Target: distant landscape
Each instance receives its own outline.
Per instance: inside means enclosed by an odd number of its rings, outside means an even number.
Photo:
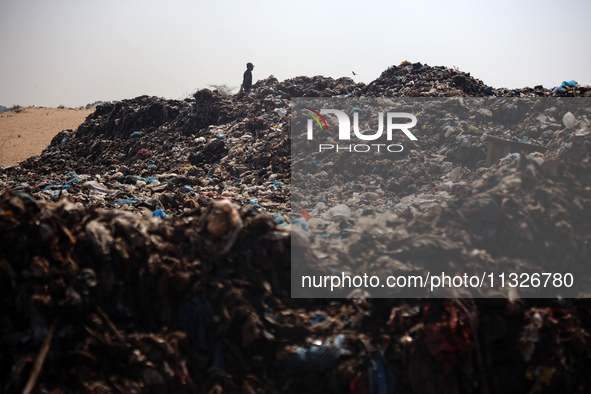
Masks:
[[[87,107],[70,108],[25,107],[15,106],[8,108],[0,105],[0,166],[13,166],[32,156],[41,154],[42,150],[48,146],[54,136],[61,131],[67,129],[76,129],[94,109],[95,103]]]

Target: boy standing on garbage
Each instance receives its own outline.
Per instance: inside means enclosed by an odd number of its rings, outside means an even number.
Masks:
[[[252,86],[252,71],[254,67],[255,66],[251,63],[249,61],[246,65],[247,69],[244,73],[243,76],[243,81],[240,90],[238,94],[241,95],[243,92],[247,94],[249,93]]]

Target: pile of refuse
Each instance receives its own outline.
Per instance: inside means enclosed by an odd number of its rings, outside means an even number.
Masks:
[[[360,259],[422,273],[435,261],[467,273],[475,263],[493,266],[538,264],[548,270],[557,264],[571,267],[578,277],[589,277],[580,267],[589,259],[591,196],[591,163],[590,106],[574,101],[591,95],[591,88],[566,81],[558,88],[493,89],[464,72],[407,62],[387,69],[371,84],[357,84],[351,78],[297,77],[280,82],[272,76],[255,84],[251,94],[226,97],[204,88],[185,101],[144,96],[100,105],[77,130],[62,130],[42,153],[0,173],[0,392],[192,393],[196,392],[427,393],[582,393],[591,391],[589,341],[589,298],[529,299],[527,291],[502,294],[496,298],[467,298],[443,293],[436,298],[371,298],[364,294],[344,294],[345,298],[290,298],[292,248],[303,249],[325,274],[337,263],[355,270]],[[405,153],[374,174],[356,174],[352,161],[330,162],[320,154],[297,162],[312,168],[305,190],[292,189],[291,98],[342,97],[361,107],[365,98],[405,97],[454,98],[454,108],[473,114],[468,123],[445,115],[421,126],[421,142],[404,141]],[[499,159],[486,157],[493,138],[544,147],[544,151],[530,154],[511,153]],[[360,181],[341,187],[334,178],[347,171]],[[552,97],[551,105],[540,107],[538,98]],[[363,248],[369,237],[374,246],[370,252]]]
[[[581,86],[575,81],[563,81],[560,86],[550,89],[546,89],[542,85],[538,85],[533,88],[527,87],[520,89],[494,88],[471,76],[470,72],[463,72],[459,70],[442,66],[432,67],[418,62],[412,63],[406,61],[397,66],[392,66],[383,72],[380,77],[361,89],[363,96],[392,96],[402,97],[406,96],[419,97],[487,96],[504,97],[578,97],[589,96],[590,90],[588,86]]]

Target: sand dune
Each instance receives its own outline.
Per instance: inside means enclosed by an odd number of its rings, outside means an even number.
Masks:
[[[51,108],[35,107],[26,107],[0,114],[0,166],[12,166],[32,156],[40,154],[44,148],[48,146],[55,135],[65,129],[76,129],[94,109]]]

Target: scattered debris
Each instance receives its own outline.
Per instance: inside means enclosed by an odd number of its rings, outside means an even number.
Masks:
[[[390,68],[368,86],[347,78],[299,77],[280,82],[272,76],[253,85],[253,93],[239,98],[200,89],[191,100],[167,100],[147,96],[99,105],[77,130],[59,133],[42,153],[0,173],[0,392],[184,392],[437,393],[591,392],[589,341],[589,299],[528,299],[526,290],[496,298],[464,299],[443,294],[439,298],[373,299],[354,294],[342,299],[291,299],[291,243],[317,261],[319,274],[327,272],[337,263],[355,271],[357,258],[371,259],[382,266],[421,272],[435,261],[461,269],[484,263],[497,266],[534,263],[547,270],[559,263],[588,278],[578,267],[589,258],[591,195],[589,105],[566,111],[560,100],[533,119],[524,105],[544,97],[589,97],[591,88],[568,82],[557,88],[493,89],[464,72],[409,62]],[[500,97],[522,99],[475,110],[470,125],[450,119],[422,126],[422,146],[406,141],[404,156],[371,176],[360,174],[370,187],[334,184],[334,173],[354,170],[350,162],[326,162],[320,157],[298,163],[312,168],[307,192],[292,187],[290,121],[291,97],[338,97],[360,100],[364,97],[459,97],[457,105],[471,112],[474,101]],[[513,151],[487,166],[488,136],[547,149],[523,155]],[[359,245],[369,233],[376,247],[368,254]],[[487,129],[492,117],[508,128]]]

